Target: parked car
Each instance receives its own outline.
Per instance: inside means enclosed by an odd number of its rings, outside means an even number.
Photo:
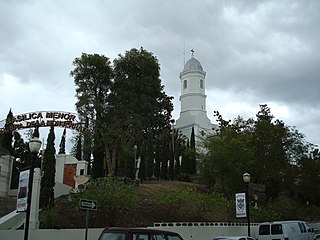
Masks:
[[[221,236],[213,238],[213,240],[254,240],[256,239],[251,237],[245,236]]]
[[[112,228],[108,228],[104,229],[98,239],[99,240],[183,240],[183,238],[177,233],[169,231],[153,229],[145,228],[132,228],[114,227],[110,227]]]
[[[320,234],[316,234],[315,233],[314,238],[313,240],[320,240]]]
[[[275,239],[280,240],[313,240],[313,237],[314,233],[307,223],[303,221],[279,221],[275,222],[269,222],[261,223],[259,226],[258,236],[258,240],[271,240]]]

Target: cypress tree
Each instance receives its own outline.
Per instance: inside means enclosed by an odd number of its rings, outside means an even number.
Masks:
[[[65,128],[62,135],[59,147],[59,151],[58,154],[64,154],[66,153],[65,150],[66,134],[66,128]],[[81,160],[80,158],[79,160]]]
[[[35,127],[34,131],[32,135],[34,137],[40,138],[39,137],[39,127]]]
[[[181,172],[185,174],[190,174],[191,169],[190,164],[190,142],[188,138],[186,144],[186,145],[182,155]]]
[[[75,156],[77,160],[82,160],[82,137],[80,133],[77,137],[76,149]]]
[[[0,139],[0,153],[4,154],[8,154],[13,155],[13,150],[12,143],[13,135],[12,131],[13,125],[13,114],[11,110],[12,109],[10,109],[6,119],[6,124],[5,122],[4,130],[1,134]]]
[[[195,142],[195,138],[194,127],[192,127],[192,129],[190,141],[191,156],[190,161],[190,174],[195,174],[196,172],[196,153]]]
[[[43,161],[43,175],[41,183],[40,198],[40,207],[43,208],[49,208],[54,206],[54,197],[55,175],[55,169],[56,163],[55,154],[54,139],[55,141],[54,127],[52,126],[51,125],[50,130],[48,135],[46,148],[44,152]]]

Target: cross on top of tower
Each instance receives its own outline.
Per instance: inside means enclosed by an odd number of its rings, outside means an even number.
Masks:
[[[193,59],[194,55],[194,51],[195,50],[191,49],[191,56]]]

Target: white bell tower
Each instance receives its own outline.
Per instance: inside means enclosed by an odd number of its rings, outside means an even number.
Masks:
[[[186,63],[183,70],[180,74],[181,86],[181,94],[180,99],[181,105],[180,118],[176,121],[175,128],[179,130],[184,135],[190,139],[191,135],[192,127],[194,128],[195,135],[199,135],[202,131],[206,133],[211,132],[214,126],[212,125],[210,120],[207,116],[206,107],[205,80],[206,74],[198,60],[194,58],[194,52],[195,51],[191,50],[192,54],[190,59]]]

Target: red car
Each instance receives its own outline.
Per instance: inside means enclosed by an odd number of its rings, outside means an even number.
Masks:
[[[98,240],[183,240],[183,238],[177,233],[168,231],[160,230],[145,228],[130,228],[114,227],[110,227],[112,228],[107,228],[103,230]]]

